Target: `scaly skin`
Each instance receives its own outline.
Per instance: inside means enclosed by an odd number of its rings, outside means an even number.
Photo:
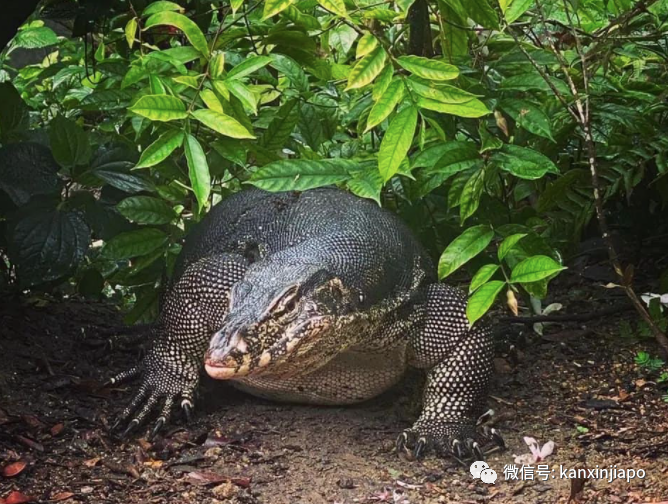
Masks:
[[[216,206],[187,239],[157,325],[155,343],[143,364],[144,376],[137,395],[121,415],[121,423],[127,423],[126,432],[141,424],[158,405],[161,411],[154,433],[167,423],[173,406],[177,401],[190,413],[202,363],[213,378],[230,380],[244,391],[266,398],[320,404],[348,404],[368,399],[393,386],[409,364],[428,370],[423,412],[414,426],[398,436],[397,449],[411,458],[422,456],[429,449],[461,458],[482,457],[481,445],[490,440],[503,444],[496,432],[478,430],[476,422],[483,410],[492,368],[492,345],[488,329],[481,325],[470,329],[465,315],[466,297],[457,290],[436,283],[435,267],[420,244],[397,218],[371,202],[334,189],[272,194],[253,189],[231,197]],[[139,375],[141,366],[112,379],[113,383]]]

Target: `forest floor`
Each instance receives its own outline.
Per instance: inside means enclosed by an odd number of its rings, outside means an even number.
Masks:
[[[628,311],[583,323],[546,326],[544,338],[517,324],[504,333],[497,350],[495,383],[489,405],[495,410],[494,424],[504,435],[509,449],[489,455],[488,462],[499,477],[493,486],[472,477],[467,466],[429,456],[421,462],[402,461],[394,451],[394,438],[417,417],[420,378],[414,376],[378,399],[351,408],[309,407],[272,403],[244,395],[218,383],[207,382],[192,426],[176,425],[153,444],[141,438],[121,443],[108,433],[107,427],[130,397],[135,385],[99,390],[105,378],[135,363],[138,351],[98,352],[82,344],[101,330],[121,325],[121,316],[112,306],[101,303],[31,298],[0,306],[0,503],[16,504],[20,502],[161,503],[329,504],[378,503],[567,503],[572,491],[581,503],[639,503],[668,501],[668,403],[662,400],[666,386],[655,381],[658,374],[640,370],[633,360],[640,349],[656,354],[654,341],[620,336],[620,325],[636,316]],[[506,479],[503,468],[514,463],[514,456],[529,452],[523,436],[556,443],[556,451],[543,462],[552,471],[547,478]],[[614,467],[645,472],[645,477],[627,480],[562,479],[560,469]],[[603,306],[580,300],[568,301],[562,313],[588,313]]]

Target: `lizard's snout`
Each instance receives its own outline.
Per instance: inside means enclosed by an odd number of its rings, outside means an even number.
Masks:
[[[209,349],[205,357],[205,367],[208,374],[212,377],[218,379],[228,379],[242,371],[244,359],[248,351],[248,347],[243,337],[243,331],[239,329],[230,330],[225,328],[215,333],[212,338]]]

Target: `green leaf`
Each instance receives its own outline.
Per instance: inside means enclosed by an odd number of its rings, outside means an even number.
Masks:
[[[534,0],[512,0],[509,2],[500,2],[505,19],[508,24],[512,23],[520,17],[534,4]]]
[[[182,130],[169,130],[164,133],[155,141],[145,149],[141,156],[136,168],[144,168],[156,165],[168,157],[174,150],[182,145],[184,136]]]
[[[60,279],[73,272],[77,265],[82,261],[90,243],[90,231],[80,211],[66,211],[31,202],[21,208],[20,212],[17,216],[18,220],[10,229],[10,233],[6,236],[8,243],[8,255],[12,265],[16,267],[17,277],[21,286],[26,287]]]
[[[145,95],[138,99],[129,109],[131,111],[136,114],[155,121],[167,121],[186,118],[187,114],[185,104],[178,98],[168,95]]]
[[[273,62],[272,58],[268,56],[251,56],[230,70],[227,77],[229,79],[240,79],[260,69]]]
[[[444,279],[474,257],[484,250],[490,243],[494,235],[494,232],[489,225],[480,225],[469,228],[458,237],[450,243],[439,259],[438,270],[439,279]]]
[[[501,150],[496,152],[492,155],[492,159],[502,170],[507,171],[519,178],[530,180],[534,180],[542,178],[545,174],[550,173],[558,174],[559,170],[550,159],[534,150],[527,148],[514,145],[506,144]]]
[[[293,190],[301,191],[313,188],[340,183],[349,178],[348,171],[358,166],[352,160],[336,159],[313,160],[299,159],[292,159],[290,160],[282,160],[273,162],[255,171],[252,175],[249,183],[264,190],[275,192]]]
[[[413,106],[408,106],[397,113],[391,121],[381,143],[378,156],[378,163],[379,171],[384,180],[387,181],[396,174],[402,161],[406,159],[408,151],[412,143],[417,123],[417,111]]]
[[[453,104],[440,102],[421,97],[418,97],[417,104],[419,107],[434,111],[462,117],[476,118],[481,117],[490,113],[489,109],[480,100],[476,99],[463,103],[459,103]]]
[[[152,15],[148,18],[145,24],[145,30],[154,26],[165,25],[174,26],[184,33],[193,47],[197,49],[203,56],[209,57],[209,50],[206,38],[197,24],[184,15],[175,12],[163,11]]]
[[[513,270],[511,276],[511,283],[524,283],[535,282],[549,277],[565,269],[567,269],[548,256],[538,255],[526,259],[517,264]]]
[[[320,4],[323,8],[340,16],[346,18],[349,16],[346,10],[345,5],[343,0],[318,0],[318,4]]]
[[[348,77],[348,83],[346,90],[361,88],[371,83],[380,73],[383,69],[386,58],[386,51],[380,46],[375,49],[363,57],[351,70]]]
[[[253,114],[257,114],[257,99],[253,92],[246,86],[242,83],[236,80],[225,80],[225,85],[230,92],[235,96],[236,96],[246,109],[250,110]]]
[[[481,25],[486,28],[498,29],[499,25],[498,15],[488,0],[475,0],[471,1],[463,0],[445,0],[445,3],[452,7],[459,16],[468,17],[472,19]]]
[[[278,150],[283,148],[286,144],[299,119],[300,112],[299,99],[290,99],[281,106],[267,128],[261,139],[261,145],[268,150]]]
[[[29,122],[29,110],[19,93],[12,84],[8,82],[0,83],[0,118],[0,133],[3,143],[7,141],[9,136],[12,132],[27,129]]]
[[[373,199],[380,206],[380,195],[383,184],[383,179],[379,172],[374,169],[369,170],[363,170],[354,174],[352,179],[347,181],[347,188],[356,195],[364,198]]]
[[[412,78],[408,78],[406,82],[413,92],[420,97],[446,104],[462,104],[467,103],[477,98],[478,96],[451,85],[443,83],[437,83],[433,82],[425,84],[424,81],[420,82]]]
[[[230,137],[240,139],[252,139],[256,138],[253,134],[248,131],[242,124],[232,117],[216,111],[207,109],[201,109],[191,112],[194,117],[208,127],[221,134]]]
[[[459,202],[460,212],[460,222],[463,224],[469,217],[475,213],[479,206],[482,193],[485,172],[483,170],[479,170],[474,172],[464,186],[461,193]]]
[[[224,51],[218,50],[213,52],[209,64],[209,72],[211,79],[216,79],[221,76],[224,71],[225,57]]]
[[[399,79],[395,79],[389,86],[372,108],[367,119],[366,132],[378,124],[380,124],[394,109],[404,96],[404,87],[403,82]]]
[[[471,281],[469,288],[469,294],[473,292],[488,281],[497,272],[501,265],[495,264],[486,264],[479,269],[474,276]]]
[[[60,115],[51,121],[49,128],[49,137],[52,153],[58,164],[66,168],[71,168],[78,165],[86,165],[89,161],[91,156],[90,141],[88,134],[77,124],[73,121]]]
[[[130,49],[131,49],[134,43],[138,26],[137,18],[134,17],[129,20],[124,29],[126,40]]]
[[[158,249],[167,242],[168,237],[163,231],[153,228],[145,228],[119,234],[110,239],[105,245],[101,252],[102,257],[113,260],[123,260],[146,255]]]
[[[176,3],[169,1],[154,1],[147,6],[142,13],[143,17],[155,14],[160,12],[167,11],[183,12],[183,7]]]
[[[483,285],[469,298],[466,309],[466,314],[470,324],[472,325],[486,313],[492,305],[497,296],[506,284],[505,282],[496,280],[487,283]]]
[[[543,110],[538,106],[526,100],[516,99],[502,100],[498,106],[511,116],[517,125],[536,135],[555,141],[553,137],[549,118]]]
[[[230,4],[232,8],[233,13],[236,14],[236,13],[243,4],[243,1],[245,0],[231,0]]]
[[[416,56],[401,56],[396,60],[403,68],[418,76],[426,79],[439,81],[455,79],[459,76],[459,71],[457,67],[436,59],[432,59]]]
[[[135,196],[124,199],[116,205],[117,210],[126,218],[138,224],[144,224],[157,225],[170,223],[176,216],[174,210],[161,199],[147,196]]]
[[[12,43],[14,47],[29,49],[41,48],[56,44],[58,40],[56,33],[50,28],[44,26],[40,27],[28,28],[19,31],[14,38]]]
[[[375,36],[368,32],[359,39],[356,50],[356,60],[364,56],[373,50],[378,46],[378,41]]]
[[[209,167],[203,150],[198,140],[193,135],[187,134],[185,144],[185,151],[191,185],[196,197],[200,212],[207,202],[210,194],[211,185]]]
[[[424,171],[429,174],[436,173],[448,177],[455,174],[470,168],[474,166],[482,159],[478,151],[476,145],[472,142],[456,141],[452,141],[441,145],[448,146],[447,150],[444,150],[440,158],[434,163],[432,167]]]
[[[278,14],[290,6],[296,0],[265,0],[262,21],[264,21],[273,16]]]
[[[506,256],[521,239],[528,235],[525,233],[517,233],[509,236],[505,238],[499,247],[498,252],[498,256],[499,260],[503,260]]]
[[[271,55],[272,61],[271,66],[280,72],[284,74],[292,86],[296,89],[303,92],[308,91],[309,88],[308,79],[301,66],[293,59],[287,56],[273,52]]]
[[[375,102],[382,96],[389,86],[393,79],[394,69],[392,64],[388,64],[383,68],[375,82],[372,91],[372,97]]]
[[[526,73],[504,78],[500,83],[500,89],[506,91],[529,91],[536,90],[554,94],[549,85],[541,75],[537,73]],[[570,92],[568,86],[562,81],[554,77],[550,77],[550,81],[562,95],[569,96]]]
[[[204,88],[200,92],[200,97],[207,107],[208,108],[215,111],[220,113],[224,113],[222,105],[220,101],[214,92],[209,89]]]

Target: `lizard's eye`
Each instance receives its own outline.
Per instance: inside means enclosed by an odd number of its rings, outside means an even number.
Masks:
[[[292,286],[278,296],[270,308],[270,311],[275,315],[287,314],[295,310],[297,303],[298,286]]]

